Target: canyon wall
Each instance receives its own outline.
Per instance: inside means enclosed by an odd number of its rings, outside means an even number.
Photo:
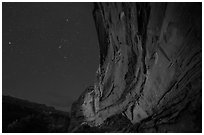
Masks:
[[[99,67],[96,74],[96,80],[94,86],[88,88],[72,106],[72,121],[73,125],[77,125],[86,124],[92,127],[100,127],[109,118],[115,115],[121,114],[131,122],[135,127],[135,132],[201,132],[202,118],[202,3],[95,3],[93,14],[98,34],[100,53],[100,60]]]

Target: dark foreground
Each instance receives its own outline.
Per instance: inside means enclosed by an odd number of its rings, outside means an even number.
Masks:
[[[52,107],[48,107],[45,105],[35,103],[8,96],[3,96],[2,99],[2,132],[5,133],[44,133],[53,132],[57,133],[68,132],[68,128],[70,119],[69,117],[69,113],[56,110]]]

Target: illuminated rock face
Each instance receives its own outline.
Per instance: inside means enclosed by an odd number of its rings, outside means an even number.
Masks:
[[[99,39],[100,49],[100,64],[96,76],[96,82],[93,89],[90,93],[84,93],[85,97],[81,107],[83,111],[84,121],[91,126],[97,126],[102,124],[108,118],[117,114],[124,114],[133,124],[140,123],[141,127],[137,132],[151,132],[155,130],[163,132],[184,132],[201,130],[199,122],[194,122],[197,118],[202,116],[201,111],[202,98],[201,94],[202,90],[202,80],[201,76],[202,70],[201,66],[202,64],[201,52],[202,40],[202,30],[201,3],[188,3],[97,3],[93,12]],[[169,123],[175,123],[175,126],[165,126]],[[197,113],[198,117],[192,113]],[[191,126],[194,128],[187,128]]]

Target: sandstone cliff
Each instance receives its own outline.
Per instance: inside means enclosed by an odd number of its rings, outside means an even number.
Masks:
[[[201,132],[202,119],[202,39],[202,10],[201,3],[96,3],[93,13],[98,34],[100,49],[100,63],[96,75],[96,82],[93,87],[88,88],[77,101],[73,105],[72,114],[74,120],[72,130],[74,126],[86,124],[92,127],[101,127],[109,119],[117,115],[121,115],[132,123],[132,127],[126,127],[122,132]]]

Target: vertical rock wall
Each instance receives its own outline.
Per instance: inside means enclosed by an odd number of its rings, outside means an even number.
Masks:
[[[91,92],[85,92],[83,102],[80,103],[79,107],[84,118],[83,121],[91,126],[99,126],[108,118],[117,114],[122,114],[130,120],[134,124],[140,123],[136,130],[139,132],[175,132],[182,132],[201,131],[201,123],[199,120],[202,115],[202,111],[201,107],[202,103],[202,51],[202,10],[201,3],[96,3],[93,13],[98,34],[100,49],[100,64],[96,76],[96,82]]]

